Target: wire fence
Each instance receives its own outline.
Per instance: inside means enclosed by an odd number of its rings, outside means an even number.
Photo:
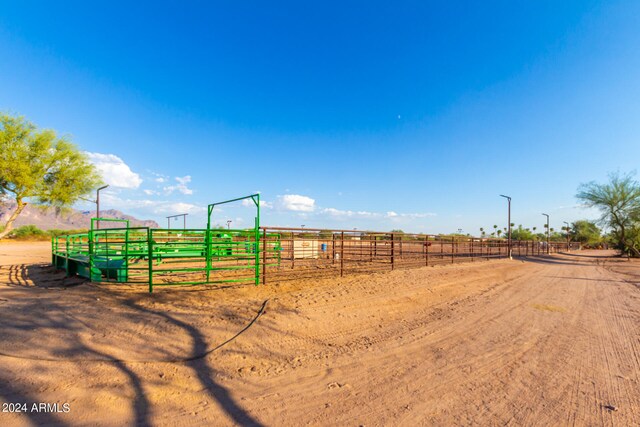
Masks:
[[[478,238],[467,236],[452,236],[365,231],[270,227],[261,227],[261,247],[271,247],[275,246],[268,236],[278,236],[279,251],[262,250],[262,266],[261,283],[326,276],[343,276],[347,274],[390,270],[504,258],[509,256],[509,243],[507,239]],[[511,256],[536,256],[578,249],[580,244],[567,242],[551,242],[535,241],[511,241]],[[278,259],[272,259],[276,255]]]

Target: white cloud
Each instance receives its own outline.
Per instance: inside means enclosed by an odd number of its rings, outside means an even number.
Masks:
[[[243,205],[241,206],[250,207],[255,207],[255,203],[250,199],[243,199],[241,203]],[[274,204],[263,200],[260,201],[260,206],[263,208],[272,208]]]
[[[185,185],[191,182],[191,176],[187,175],[187,176],[181,177],[177,177],[174,179],[182,185]]]
[[[590,207],[585,204],[581,203],[577,204],[576,204],[568,206],[559,206],[552,209],[553,211],[569,209],[587,209]]]
[[[159,178],[155,178],[155,182],[159,183],[163,183],[166,182],[166,179],[162,177],[157,177]]]
[[[321,212],[329,215],[333,217],[343,217],[370,218],[374,218],[382,216],[378,213],[365,211],[361,211],[341,210],[333,208],[324,208]]]
[[[188,188],[187,184],[191,182],[191,176],[188,175],[183,177],[175,177],[175,180],[179,183],[171,186],[167,186],[163,188],[164,192],[168,195],[173,193],[174,191],[178,191],[185,195],[189,195],[193,194],[193,189]]]
[[[177,214],[186,213],[193,214],[206,212],[207,209],[205,207],[199,206],[193,204],[180,202],[159,202],[154,209],[154,213],[160,214],[162,213]]]
[[[147,195],[156,195],[159,193],[153,190],[148,189],[144,189],[143,192]]]
[[[313,212],[315,208],[315,200],[309,197],[301,195],[290,194],[288,195],[282,195],[278,196],[278,206],[283,209],[292,211],[301,212]]]
[[[398,213],[393,211],[389,211],[385,213],[365,211],[360,211],[342,210],[334,208],[324,208],[320,210],[321,214],[329,215],[333,218],[342,219],[348,218],[371,219],[389,219],[393,220],[425,218],[435,216],[437,215],[433,213]]]
[[[100,172],[105,183],[111,186],[120,188],[135,189],[139,187],[142,182],[142,180],[138,174],[132,171],[128,165],[123,160],[117,156],[112,154],[108,154],[85,152],[89,159]]]
[[[386,214],[387,218],[396,219],[415,219],[431,217],[437,216],[437,214],[433,213],[398,213],[391,211]]]
[[[208,208],[188,203],[163,200],[137,199],[122,199],[115,195],[109,194],[105,199],[105,203],[128,214],[131,209],[147,215],[156,215],[179,214],[186,213],[193,214],[206,213]]]

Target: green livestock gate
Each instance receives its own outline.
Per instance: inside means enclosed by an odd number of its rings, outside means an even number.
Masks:
[[[147,285],[150,293],[157,286],[190,285],[217,283],[250,283],[259,284],[261,270],[260,259],[267,259],[265,252],[269,253],[268,259],[272,265],[280,265],[281,247],[280,234],[263,234],[262,246],[260,237],[260,208],[259,193],[208,205],[207,229],[158,229],[146,227],[130,227],[128,220],[101,218],[92,218],[91,229],[86,233],[55,236],[52,240],[52,264],[58,268],[66,270],[67,276],[78,275],[89,279],[94,282],[122,282]],[[250,198],[256,206],[256,215],[253,229],[236,229],[211,228],[211,219],[215,206],[239,201]],[[107,224],[108,228],[99,228],[100,223]]]

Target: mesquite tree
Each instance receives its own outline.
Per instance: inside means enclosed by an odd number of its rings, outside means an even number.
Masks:
[[[589,207],[597,207],[601,213],[601,223],[611,229],[619,249],[636,257],[640,257],[640,185],[631,174],[621,175],[616,173],[609,176],[609,182],[604,184],[593,182],[581,185],[578,189],[577,198],[582,201]]]
[[[71,205],[81,197],[88,194],[101,183],[100,176],[88,159],[76,146],[63,137],[58,137],[53,130],[39,130],[31,123],[23,118],[0,113],[0,200],[10,198],[16,202],[16,209],[10,216],[3,230],[0,234],[0,240],[11,232],[14,222],[29,201],[33,200],[39,203],[59,208]]]

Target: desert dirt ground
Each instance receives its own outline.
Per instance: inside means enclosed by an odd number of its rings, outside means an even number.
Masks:
[[[0,248],[0,402],[4,403],[69,403],[69,412],[0,413],[0,425],[393,425],[640,425],[640,263],[614,257],[614,252],[588,251],[550,256],[460,264],[327,279],[290,281],[280,284],[218,288],[164,288],[149,296],[143,287],[92,284],[67,278],[47,265],[50,256],[48,243],[1,243]]]

